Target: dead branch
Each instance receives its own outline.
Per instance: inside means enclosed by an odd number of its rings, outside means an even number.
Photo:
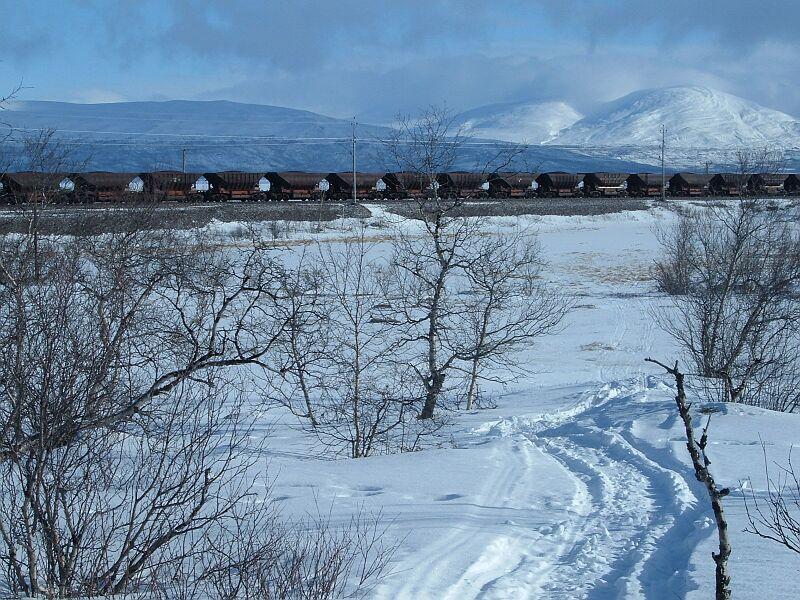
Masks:
[[[696,439],[690,408],[685,392],[684,375],[679,369],[677,361],[672,368],[652,358],[646,358],[645,361],[658,365],[675,379],[677,393],[675,399],[677,408],[682,421],[687,438],[687,447],[694,469],[696,479],[704,485],[708,494],[717,527],[719,551],[711,554],[716,566],[716,600],[727,600],[731,597],[730,576],[728,569],[728,560],[732,551],[728,533],[728,525],[724,513],[722,501],[730,492],[729,488],[719,489],[708,467],[711,463],[706,452],[710,422],[710,415],[699,440]]]

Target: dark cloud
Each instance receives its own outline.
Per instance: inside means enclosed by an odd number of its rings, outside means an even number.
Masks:
[[[800,2],[720,0],[702,2],[650,0],[507,0],[292,0],[54,0],[10,9],[12,26],[0,38],[0,53],[7,57],[34,56],[28,63],[41,65],[40,88],[73,90],[71,98],[125,96],[132,99],[180,97],[235,100],[293,106],[346,117],[354,114],[384,122],[398,111],[409,112],[427,104],[447,101],[456,111],[494,102],[563,99],[585,113],[601,103],[638,89],[676,85],[706,85],[750,98],[762,104],[800,115],[800,93],[793,84],[800,72],[800,47],[796,25],[800,16]],[[57,69],[42,48],[81,48],[79,80],[64,83],[73,73]]]
[[[800,18],[800,3],[793,0],[671,0],[667,3],[662,0],[540,0],[540,4],[547,11],[556,27],[582,28],[596,39],[627,37],[637,39],[643,32],[656,37],[666,44],[678,44],[695,35],[706,36],[731,51],[741,50],[745,47],[778,40],[794,43],[798,41],[797,23]]]
[[[463,47],[465,39],[477,44],[496,34],[490,22],[504,15],[489,4],[476,0],[407,0],[402,3],[392,0],[295,0],[290,2],[271,0],[230,0],[223,2],[212,0],[173,0],[162,2],[124,0],[92,1],[102,17],[107,39],[118,47],[137,52],[150,48],[169,58],[190,56],[222,61],[234,57],[255,68],[275,68],[291,70],[310,70],[323,65],[370,63],[383,57],[389,60],[396,53],[416,53],[434,48]],[[142,23],[145,27],[132,27],[132,23]],[[521,8],[524,2],[510,3]]]

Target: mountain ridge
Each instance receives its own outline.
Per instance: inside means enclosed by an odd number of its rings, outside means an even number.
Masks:
[[[728,93],[702,86],[673,86],[639,90],[602,105],[585,117],[560,132],[557,136],[545,143],[553,145],[580,146],[644,146],[661,144],[661,125],[666,127],[668,142],[671,147],[716,150],[729,149],[748,144],[769,144],[784,147],[796,147],[800,145],[800,121],[795,117]]]
[[[12,152],[16,162],[8,167],[19,170],[26,168],[22,146],[25,137],[38,130],[56,129],[58,138],[73,148],[73,162],[84,170],[146,171],[182,168],[183,149],[186,149],[186,168],[191,171],[242,170],[264,170],[347,171],[352,165],[352,122],[298,109],[222,101],[175,101],[92,104],[78,104],[44,101],[15,101],[0,116],[16,130],[18,147]],[[611,157],[594,158],[584,153],[536,145],[524,150],[510,168],[520,170],[538,168],[547,170],[638,169],[644,165]],[[397,170],[381,141],[390,137],[391,128],[360,123],[357,128],[358,142],[357,169],[362,170]],[[452,168],[466,170],[485,164],[497,154],[497,146],[480,144],[463,148]]]
[[[187,150],[187,169],[202,171],[225,170],[288,170],[333,171],[351,169],[352,122],[300,109],[219,100],[209,101],[173,100],[169,101],[82,104],[48,101],[14,101],[0,115],[0,120],[16,129],[18,149],[13,151],[19,164],[23,138],[38,130],[57,129],[58,137],[75,149],[76,162],[96,170],[151,170],[181,168],[183,149]],[[661,124],[667,126],[667,165],[674,170],[699,168],[709,161],[719,167],[732,164],[732,153],[739,148],[770,146],[783,149],[793,164],[800,164],[800,122],[792,116],[727,93],[700,86],[677,86],[640,90],[604,104],[584,116],[562,101],[488,104],[454,116],[454,123],[463,127],[466,133],[496,144],[530,142],[514,168],[521,170],[647,170],[660,162]],[[357,167],[362,170],[395,170],[381,141],[390,137],[390,127],[359,123]],[[498,149],[490,143],[465,147],[452,169],[471,170]]]

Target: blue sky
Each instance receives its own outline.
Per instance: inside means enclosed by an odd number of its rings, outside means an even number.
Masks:
[[[707,85],[749,98],[768,106],[800,116],[800,2],[785,0],[712,0],[701,2],[682,0],[559,0],[481,2],[473,0],[283,0],[161,0],[0,0],[4,20],[0,43],[0,91],[22,80],[26,86],[19,98],[92,102],[171,99],[224,99],[304,108],[336,116],[387,120],[397,112],[444,101],[457,110],[498,102],[560,99],[583,111],[637,89],[675,85]]]

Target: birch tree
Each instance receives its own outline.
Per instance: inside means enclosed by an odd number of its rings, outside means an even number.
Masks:
[[[656,315],[658,322],[686,353],[686,357],[706,383],[708,392],[730,402],[740,402],[791,412],[798,406],[797,377],[800,354],[800,305],[796,298],[800,275],[800,238],[792,226],[761,210],[759,203],[743,201],[734,208],[719,208],[681,216],[675,228],[660,234],[664,257],[656,263],[656,279],[662,290],[668,292],[668,306]]]
[[[514,354],[523,347],[530,348],[536,338],[558,329],[571,306],[570,301],[551,286],[541,282],[544,263],[536,237],[521,231],[511,232],[495,231],[477,239],[468,253],[469,259],[463,274],[467,285],[461,293],[466,296],[463,309],[465,321],[458,337],[458,358],[466,363],[468,376],[466,408],[472,410],[485,367],[502,367],[493,380],[505,381],[511,375],[516,364]]]

